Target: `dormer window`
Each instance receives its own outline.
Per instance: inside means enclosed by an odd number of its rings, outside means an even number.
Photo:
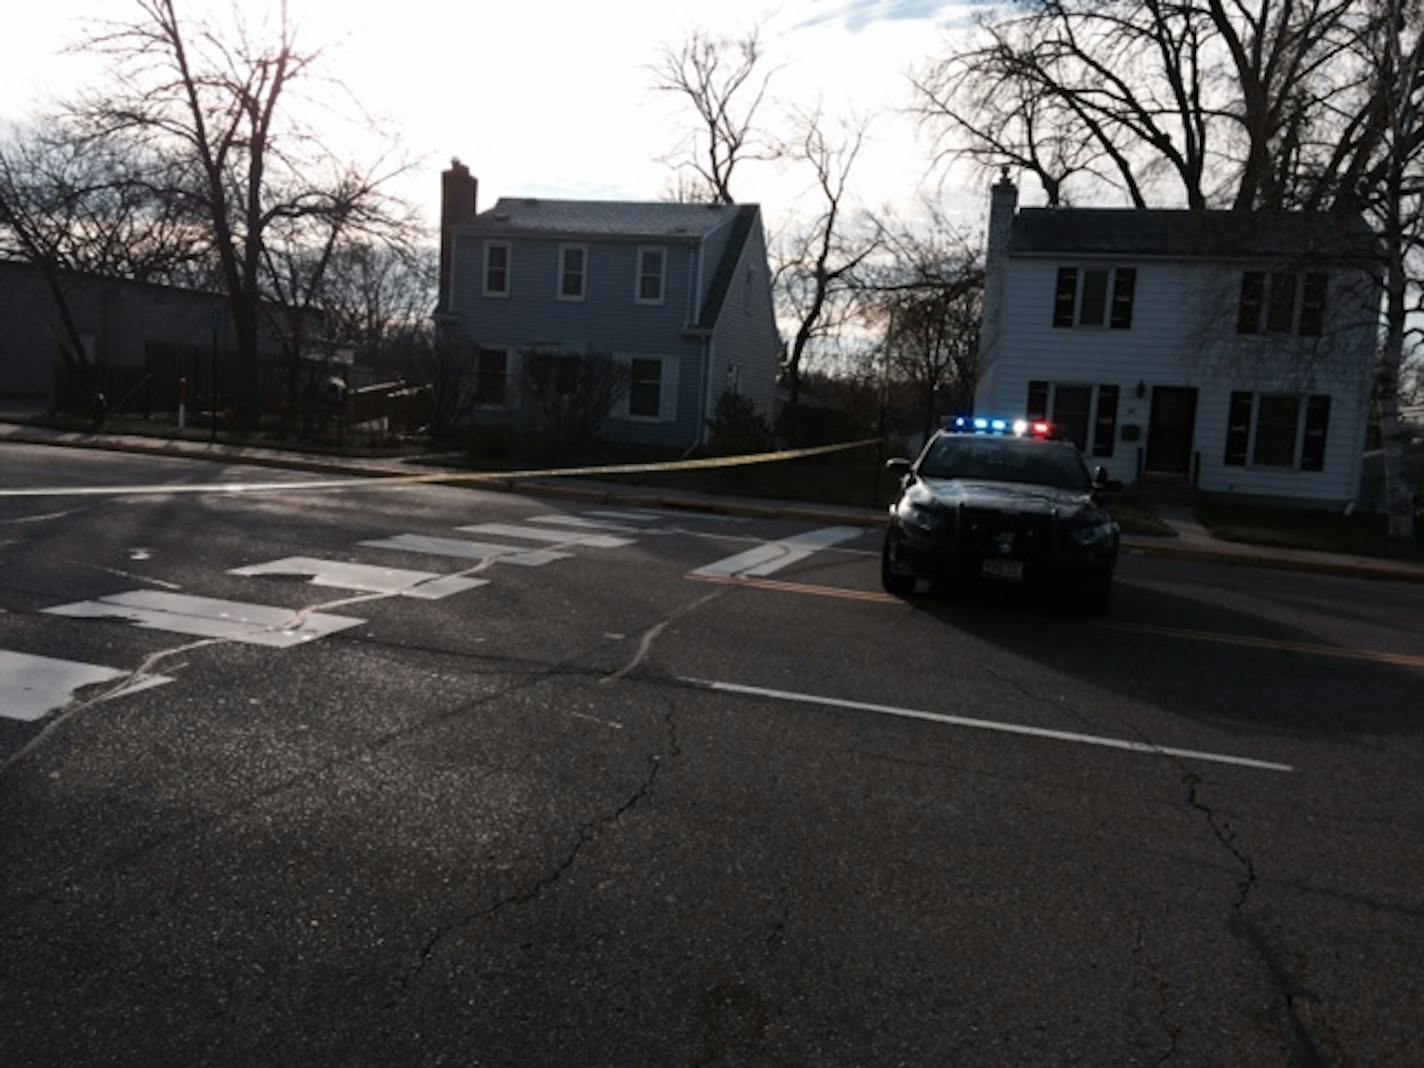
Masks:
[[[635,297],[636,302],[642,304],[662,304],[664,300],[664,292],[666,257],[665,250],[659,247],[640,247],[637,254],[638,264]]]
[[[1084,267],[1060,267],[1057,272],[1053,310],[1053,324],[1054,328],[1083,327],[1129,329],[1131,325],[1135,285],[1135,268]]]
[[[558,300],[579,301],[585,300],[588,250],[586,245],[560,244],[558,257],[559,267]]]
[[[509,284],[510,246],[508,242],[498,241],[486,241],[484,247],[483,292],[484,296],[508,297],[509,293]]]

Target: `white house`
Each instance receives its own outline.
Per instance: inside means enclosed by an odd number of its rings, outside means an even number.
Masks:
[[[1116,479],[1187,484],[1203,491],[1338,507],[1358,497],[1380,297],[1372,270],[1374,236],[1358,216],[1277,212],[1245,214],[1221,211],[1017,208],[1017,189],[1006,175],[992,187],[976,412],[1048,418]]]

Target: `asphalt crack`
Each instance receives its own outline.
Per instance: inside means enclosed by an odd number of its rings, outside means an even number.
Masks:
[[[497,915],[506,909],[533,902],[562,881],[586,849],[602,835],[649,798],[665,765],[682,754],[673,708],[669,707],[663,718],[665,737],[663,748],[647,756],[648,770],[632,793],[613,810],[580,825],[577,836],[564,854],[547,873],[521,889],[503,896],[486,906],[443,925],[431,935],[420,949],[416,962],[398,981],[396,992],[387,1004],[387,1009],[396,1007],[407,995],[445,941],[458,932]]]
[[[1159,1066],[1167,1063],[1176,1055],[1182,1028],[1171,1020],[1167,993],[1171,984],[1159,975],[1147,955],[1144,921],[1139,917],[1137,922],[1132,956],[1136,966],[1152,985],[1157,1005],[1157,1020],[1168,1040],[1168,1048],[1156,1062]]]
[[[1199,789],[1202,781],[1198,775],[1189,769],[1183,769],[1182,783],[1187,787],[1187,801],[1191,807],[1202,814],[1220,845],[1227,850],[1240,866],[1241,876],[1233,906],[1234,912],[1239,914],[1243,909],[1249,896],[1257,881],[1257,874],[1254,863],[1249,854],[1239,845],[1238,836],[1228,820],[1218,815],[1214,808],[1201,799]]]

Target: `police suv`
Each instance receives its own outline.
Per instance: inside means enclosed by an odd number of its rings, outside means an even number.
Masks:
[[[1049,422],[960,416],[931,438],[917,460],[891,459],[886,467],[902,475],[901,494],[892,508],[882,553],[882,581],[887,593],[910,596],[920,578],[958,583],[990,582],[1060,591],[1089,609],[1106,609],[1119,545],[1119,528],[1096,500],[1099,492],[1120,488],[1100,466],[1091,474],[1074,443],[1057,439]]]

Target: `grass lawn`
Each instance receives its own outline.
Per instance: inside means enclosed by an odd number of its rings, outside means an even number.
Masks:
[[[718,469],[663,472],[610,476],[610,480],[632,485],[707,493],[864,508],[887,506],[896,487],[894,479],[877,463],[877,450],[872,446],[839,454]]]
[[[1417,539],[1413,544],[1388,538],[1386,516],[1360,513],[1347,517],[1339,513],[1275,507],[1220,504],[1203,504],[1196,507],[1197,519],[1219,539],[1249,544],[1424,561],[1424,544]]]
[[[1109,494],[1104,496],[1103,503],[1124,534],[1130,535],[1160,537],[1177,537],[1177,532],[1161,520],[1148,506],[1119,499]]]
[[[219,426],[216,438],[218,444],[242,447],[261,447],[330,456],[361,458],[385,458],[419,454],[430,450],[424,443],[381,445],[371,445],[370,437],[364,433],[348,432],[339,444],[332,427],[325,427],[323,436],[316,438],[302,435],[296,427],[285,433],[270,427],[252,431],[239,431]],[[117,415],[106,418],[101,428],[95,432],[92,420],[80,416],[47,414],[24,419],[26,425],[67,432],[141,436],[161,441],[185,441],[208,444],[212,436],[209,426],[191,424],[181,431],[174,422],[166,419],[149,419],[128,415]]]

